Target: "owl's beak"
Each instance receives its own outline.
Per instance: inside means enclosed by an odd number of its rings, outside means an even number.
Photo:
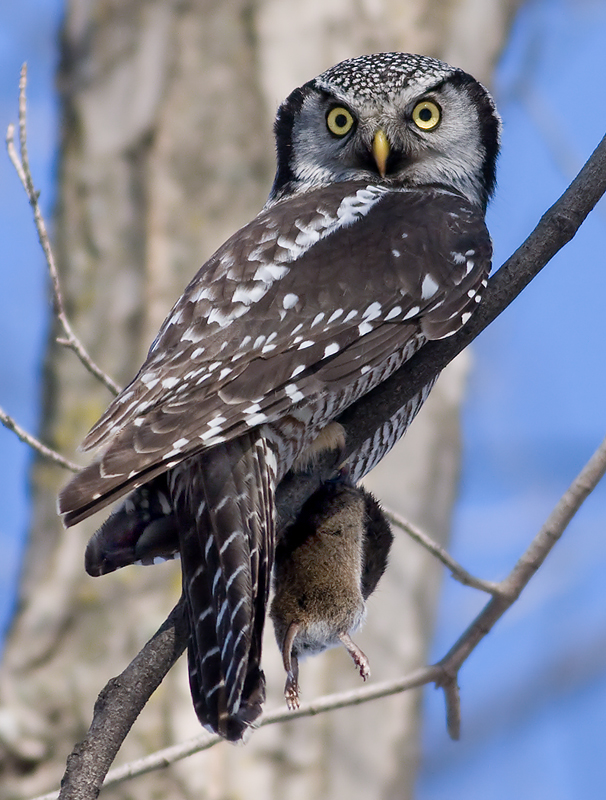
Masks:
[[[374,136],[372,144],[372,153],[380,175],[383,179],[386,174],[386,167],[387,161],[390,151],[390,145],[386,135],[382,129],[378,129]]]

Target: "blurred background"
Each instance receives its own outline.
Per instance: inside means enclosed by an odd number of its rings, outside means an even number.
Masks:
[[[66,269],[66,295],[79,330],[102,364],[125,383],[180,289],[215,246],[260,207],[271,180],[271,121],[277,102],[295,86],[342,58],[388,48],[433,53],[467,69],[492,87],[504,124],[498,191],[487,216],[498,266],[511,254],[572,179],[605,133],[606,3],[602,0],[531,0],[515,3],[454,2],[446,25],[438,2],[363,3],[357,11],[310,3],[298,36],[306,46],[290,47],[288,3],[232,3],[243,41],[205,54],[220,68],[190,76],[189,98],[204,84],[197,116],[221,144],[210,148],[196,140],[192,120],[177,121],[189,97],[171,91],[180,74],[204,68],[176,58],[164,43],[173,36],[184,54],[204,47],[185,24],[187,13],[197,13],[217,42],[230,5],[141,3],[113,4],[26,0],[0,10],[0,128],[17,121],[19,66],[28,61],[29,154],[48,224],[56,213],[59,266]],[[239,772],[258,779],[252,795],[224,776],[232,755],[205,762],[190,759],[141,796],[218,797],[291,796],[304,788],[306,797],[338,797],[347,785],[362,784],[367,797],[551,800],[602,797],[606,780],[603,737],[606,722],[606,489],[602,484],[590,498],[525,593],[463,667],[460,676],[463,721],[461,742],[446,737],[442,695],[429,687],[411,707],[397,707],[414,719],[405,737],[393,718],[385,726],[385,758],[378,775],[360,778],[335,743],[328,749],[350,777],[315,777],[313,786],[251,765],[252,757],[279,762],[275,738],[237,756]],[[453,378],[456,398],[464,392],[461,433],[453,436],[451,487],[458,492],[452,513],[448,500],[435,530],[450,529],[450,551],[470,572],[495,581],[505,576],[606,432],[604,421],[606,322],[606,204],[602,201],[572,241],[499,319],[475,341],[471,355]],[[113,673],[105,666],[92,685],[68,656],[57,658],[69,632],[111,593],[137,619],[149,614],[139,633],[115,633],[124,620],[96,621],[79,643],[95,662],[116,649],[125,664],[172,606],[152,599],[158,576],[148,577],[144,604],[126,577],[100,591],[78,575],[86,534],[51,532],[55,486],[66,478],[36,463],[31,479],[32,455],[13,435],[0,427],[0,626],[5,636],[16,609],[0,681],[0,775],[6,775],[7,799],[54,788],[72,743],[86,730],[96,693]],[[0,406],[25,428],[37,431],[68,455],[110,399],[100,390],[92,401],[47,342],[51,325],[46,273],[27,200],[7,157],[0,156]],[[441,586],[420,567],[414,582],[433,593],[415,619],[428,615],[427,634],[410,661],[440,658],[484,604],[486,598],[445,576]],[[168,718],[163,699],[152,727],[132,751],[144,753],[197,732],[188,709]],[[324,722],[319,734],[305,728],[284,737],[298,753],[290,773],[307,769],[315,757],[304,736],[328,737]],[[177,228],[172,215],[188,217],[167,259],[176,276],[175,290],[155,262],[166,246],[160,232]],[[219,97],[226,104],[253,69],[259,76],[255,92],[238,101],[231,120],[217,120]],[[121,258],[145,264],[142,272],[107,274],[102,265],[118,259],[104,235],[115,237]],[[397,610],[374,619],[371,605],[367,627],[380,629],[385,640],[396,638]],[[122,346],[103,322],[109,309],[137,335]],[[40,674],[69,663],[68,685],[37,683]],[[136,56],[128,77],[141,93],[121,93],[119,72],[132,50]],[[408,513],[431,530],[435,511],[430,490],[424,511]],[[189,176],[188,144],[208,162],[198,176]],[[143,16],[145,40],[135,47],[129,14]],[[253,144],[221,138],[220,125],[229,123]],[[116,215],[113,234],[91,231],[93,222]],[[145,219],[134,215],[124,196],[145,198]],[[369,727],[354,715],[351,722],[362,750]],[[374,676],[396,677],[388,650]],[[50,746],[48,728],[65,730],[66,744]],[[310,671],[307,687],[338,688]],[[176,600],[178,573],[163,572]],[[382,495],[385,503],[402,490],[398,481]],[[107,797],[139,796],[134,785]],[[51,571],[54,585],[35,595]],[[379,495],[386,479],[380,476],[371,483]],[[102,306],[91,320],[90,298]],[[203,213],[196,199],[202,192],[208,202]],[[395,648],[408,656],[409,638]],[[386,720],[388,706],[379,704],[376,713]],[[118,152],[121,168],[106,166]],[[146,301],[143,311],[124,297]],[[374,669],[373,645],[364,645]],[[152,190],[161,184],[163,205]],[[24,641],[37,642],[26,655]],[[157,123],[163,114],[174,127]]]

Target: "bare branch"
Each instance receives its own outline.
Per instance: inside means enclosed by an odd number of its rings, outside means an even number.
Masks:
[[[509,576],[501,585],[502,591],[515,600],[522,589],[542,564],[550,551],[585,500],[594,489],[606,472],[606,437],[559,501],[542,528],[529,547],[519,560]]]
[[[604,475],[606,471],[606,437],[562,497],[538,533],[506,579],[499,584],[499,591],[488,603],[449,651],[438,663],[449,676],[455,678],[461,666],[478,644],[494,626],[498,620],[518,598],[523,590],[561,536],[576,512]]]
[[[466,570],[443,548],[421,530],[392,510],[384,509],[389,520],[395,525],[404,531],[415,541],[425,548],[448,568],[456,580],[465,585],[490,594],[496,594],[499,590],[499,584],[481,579],[474,576]]]
[[[65,458],[55,451],[45,445],[18,425],[15,420],[0,407],[0,421],[6,428],[15,433],[18,438],[40,455],[49,460],[65,468],[74,472],[78,472],[82,467],[74,463]]]
[[[261,720],[258,727],[290,721],[300,718],[314,716],[343,708],[359,705],[438,681],[444,676],[440,667],[428,666],[417,670],[404,677],[368,686],[355,690],[329,695],[301,705],[298,709],[291,711],[284,707],[266,713]],[[163,749],[143,758],[131,762],[108,772],[103,788],[107,788],[131,778],[140,776],[170,765],[191,755],[202,751],[224,742],[220,736],[209,733],[203,733],[178,744]],[[58,790],[33,799],[36,800],[58,800]],[[83,800],[90,795],[81,795]]]
[[[460,694],[456,674],[454,677],[442,675],[440,679],[435,682],[436,688],[442,688],[444,695],[446,710],[446,720],[447,732],[452,740],[458,741],[460,737],[461,717]]]
[[[39,206],[39,192],[35,189],[28,159],[26,118],[27,112],[26,94],[27,78],[27,65],[23,64],[21,71],[19,86],[19,137],[21,158],[16,150],[14,136],[14,124],[7,127],[6,144],[9,157],[24,188],[33,211],[34,219],[40,243],[44,253],[51,280],[53,298],[54,312],[65,333],[65,338],[59,341],[74,352],[86,368],[116,396],[121,388],[95,363],[74,332],[65,311],[59,278],[45,222]]]

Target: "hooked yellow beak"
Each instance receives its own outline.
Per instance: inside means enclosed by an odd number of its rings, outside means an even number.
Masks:
[[[390,145],[386,135],[382,129],[378,129],[374,136],[372,146],[372,153],[379,172],[382,178],[384,178],[386,173],[386,165],[390,150]]]

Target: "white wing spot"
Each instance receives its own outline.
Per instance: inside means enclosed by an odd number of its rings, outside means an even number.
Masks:
[[[159,382],[159,378],[158,378],[152,373],[145,373],[141,378],[142,383],[144,383],[148,389],[152,388]]]
[[[298,402],[305,398],[304,394],[299,390],[297,384],[288,384],[284,386],[284,390],[288,397],[294,402]]]
[[[232,324],[233,320],[247,311],[246,306],[240,304],[239,308],[234,306],[229,313],[225,313],[221,310],[217,308],[213,308],[210,312],[207,318],[207,324],[217,324],[222,328],[227,327]],[[198,335],[198,340],[201,338]]]
[[[472,259],[468,259],[467,261],[466,268],[466,273],[464,274],[468,275],[473,269],[475,265],[475,263]]]
[[[462,314],[461,319],[463,325],[466,324],[472,315],[471,312],[466,312]]]
[[[363,319],[372,320],[378,318],[381,312],[382,305],[378,302],[374,302],[362,313]]]
[[[314,345],[316,343],[313,341],[309,340],[305,340],[300,343],[298,349],[305,349]]]
[[[296,305],[299,300],[298,295],[291,293],[287,293],[284,297],[282,301],[283,308],[287,310],[292,308]]]
[[[401,306],[396,306],[386,315],[385,320],[387,321],[394,318],[400,314],[401,314],[402,310]]]
[[[325,312],[319,312],[313,320],[311,324],[311,327],[313,327],[317,324],[322,321],[322,320],[325,316]]]
[[[200,300],[214,300],[214,288],[202,285],[193,291],[187,298],[188,301],[194,303]]]
[[[473,299],[476,295],[476,290],[472,289],[471,289],[467,292],[467,296],[471,299]]]
[[[331,315],[327,320],[327,324],[329,324],[337,320],[344,312],[345,311],[341,308],[337,308]]]
[[[350,311],[344,319],[343,322],[348,322],[350,321],[358,315],[358,310],[355,310],[355,309]]]
[[[420,306],[413,306],[406,314],[403,318],[404,320],[409,319],[413,317],[417,314],[418,314],[420,310]]]
[[[168,389],[173,388],[178,382],[178,378],[174,377],[170,377],[163,379],[162,382],[161,381],[163,388]]]
[[[264,423],[269,419],[265,413],[258,413],[249,417],[245,420],[246,426],[252,427]]]
[[[467,259],[465,255],[459,252],[455,251],[451,251],[450,255],[455,264],[464,264]]]
[[[205,347],[198,347],[191,353],[191,358],[195,359],[205,351]]]
[[[396,258],[400,257],[401,254],[399,250],[395,249],[392,249],[392,255]]]
[[[221,428],[213,428],[199,435],[198,438],[205,442],[208,442],[212,444],[217,444],[225,441],[225,437],[220,435],[221,431]]]
[[[256,284],[250,287],[248,286],[238,286],[234,291],[232,298],[232,303],[243,303],[246,307],[257,302],[266,294],[270,286],[266,283],[257,282]]]
[[[306,368],[305,365],[298,365],[293,371],[290,377],[291,379],[302,372]]]
[[[424,279],[422,285],[421,289],[421,293],[422,299],[427,300],[431,298],[438,290],[438,284],[431,275],[427,274]]]
[[[368,322],[364,322],[359,325],[358,326],[359,334],[362,336],[372,331],[373,329],[373,325]]]
[[[324,351],[323,358],[326,358],[333,355],[337,353],[340,349],[339,345],[335,342],[327,345]],[[293,375],[294,378],[294,372]]]
[[[266,283],[270,284],[286,275],[290,270],[291,268],[271,263],[262,265],[258,268],[253,277],[253,280],[258,281],[260,280]]]
[[[195,325],[191,325],[181,336],[181,341],[190,341],[194,343],[200,342],[201,334],[197,329]]]
[[[320,233],[312,228],[304,226],[298,219],[295,223],[300,229],[300,233],[295,237],[295,244],[305,248],[308,248],[317,242],[320,238]]]

